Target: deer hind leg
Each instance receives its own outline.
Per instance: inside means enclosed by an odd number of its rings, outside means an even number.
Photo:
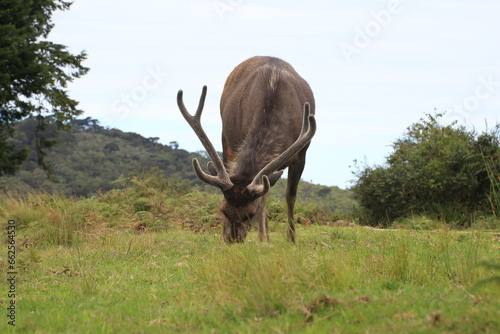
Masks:
[[[293,164],[289,166],[287,186],[286,193],[286,198],[288,213],[288,221],[287,236],[289,241],[295,243],[296,241],[296,236],[294,214],[294,209],[296,198],[298,186],[305,164],[305,155],[307,147],[298,153],[298,158]]]

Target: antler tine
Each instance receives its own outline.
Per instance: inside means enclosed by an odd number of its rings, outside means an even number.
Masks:
[[[310,142],[314,135],[316,130],[316,123],[314,115],[310,114],[310,106],[307,101],[304,105],[304,109],[302,129],[300,134],[296,141],[278,157],[269,163],[257,174],[249,187],[255,190],[253,191],[259,193],[266,189],[266,179],[268,179],[267,175],[277,171],[277,169],[282,167],[294,156],[300,151]]]
[[[304,105],[303,121],[302,126],[301,135],[300,133],[299,138],[305,134],[308,130],[310,126],[310,122],[308,121],[309,117],[309,116],[313,116],[314,119],[314,115],[310,115],[310,105],[307,101]],[[314,132],[311,137],[311,139],[314,134]]]
[[[203,110],[207,92],[207,87],[205,84],[202,89],[202,93],[200,97],[199,104],[197,110],[195,114],[196,119],[201,123],[201,114]]]
[[[193,159],[193,166],[196,173],[200,179],[206,183],[217,187],[224,191],[230,189],[233,185],[229,177],[222,161],[202,127],[201,124],[201,116],[204,105],[207,92],[207,86],[205,85],[202,90],[202,92],[197,110],[194,116],[189,113],[186,108],[183,101],[183,91],[179,90],[177,97],[177,103],[182,115],[198,137],[208,154],[214,165],[217,172],[217,176],[209,175],[203,171],[197,159]]]

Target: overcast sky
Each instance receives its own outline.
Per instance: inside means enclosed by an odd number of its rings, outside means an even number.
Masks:
[[[55,27],[50,36],[51,41],[67,45],[74,54],[86,49],[89,58],[84,64],[92,70],[69,86],[71,97],[77,100],[87,116],[99,119],[102,125],[140,134],[147,137],[159,137],[161,143],[178,142],[181,148],[191,151],[202,150],[202,146],[179,112],[176,103],[177,90],[183,89],[186,106],[194,113],[203,84],[209,87],[202,122],[216,148],[221,151],[219,101],[225,80],[234,67],[246,59],[255,55],[275,56],[289,62],[310,85],[315,95],[318,130],[310,147],[303,179],[325,185],[350,186],[353,160],[366,160],[370,164],[380,164],[391,150],[390,144],[402,135],[407,127],[428,113],[448,111],[447,121],[458,120],[478,130],[485,130],[485,121],[491,126],[500,121],[500,2],[491,0],[320,1],[204,0],[163,1],[157,0],[76,0],[69,11],[56,13],[53,17]]]

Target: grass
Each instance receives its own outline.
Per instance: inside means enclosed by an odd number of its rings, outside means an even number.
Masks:
[[[27,333],[166,333],[178,332],[227,333],[282,332],[380,333],[421,332],[449,333],[496,332],[500,329],[500,288],[498,281],[478,283],[496,274],[494,269],[480,264],[484,261],[498,261],[500,254],[498,236],[482,232],[461,233],[443,230],[431,231],[377,231],[372,229],[317,226],[298,228],[299,243],[294,246],[285,240],[282,224],[273,224],[270,244],[256,242],[256,233],[252,232],[247,243],[229,246],[220,243],[218,232],[208,231],[194,234],[189,228],[175,227],[166,232],[134,233],[132,228],[110,230],[101,234],[78,234],[72,245],[30,245],[19,252],[17,331]],[[0,325],[3,333],[7,327],[5,319]],[[2,271],[6,272],[6,264],[2,261]],[[1,296],[5,308],[7,296]]]
[[[220,226],[216,210],[221,197],[146,176],[142,179],[131,179],[128,188],[103,193],[89,199],[77,199],[37,192],[0,196],[0,218],[5,228],[9,219],[15,220],[17,229],[16,278],[16,327],[8,326],[6,316],[0,323],[0,332],[49,333],[328,333],[495,333],[500,331],[500,284],[498,273],[500,258],[499,233],[492,233],[500,224],[493,216],[464,231],[454,231],[445,223],[421,216],[395,222],[396,231],[364,228],[343,220],[320,225],[329,215],[310,206],[297,208],[298,226],[298,244],[286,242],[283,204],[270,201],[270,243],[258,243],[256,232],[252,231],[244,244],[227,245],[220,242]],[[0,271],[8,273],[7,249],[8,238],[1,241]],[[11,300],[6,292],[0,295],[1,306],[5,311]]]

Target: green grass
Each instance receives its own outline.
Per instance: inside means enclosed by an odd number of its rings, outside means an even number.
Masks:
[[[260,243],[254,230],[243,244],[227,245],[220,242],[220,218],[216,214],[221,197],[147,175],[143,178],[131,178],[128,188],[102,193],[90,199],[77,199],[37,192],[21,194],[0,195],[0,220],[4,228],[10,218],[17,222],[16,328],[7,325],[7,317],[0,318],[0,332],[46,333],[376,333],[496,333],[500,331],[500,288],[498,268],[500,261],[500,242],[498,231],[499,221],[494,217],[478,218],[469,230],[451,231],[450,224],[420,216],[394,222],[395,231],[359,227],[344,219],[334,222],[332,216],[309,205],[297,205],[298,244],[286,242],[284,204],[273,200],[269,202],[271,243]],[[0,271],[8,273],[6,228],[0,244]],[[5,316],[10,299],[5,288],[0,301]]]
[[[177,225],[164,230],[140,232],[132,228],[119,228],[73,233],[72,244],[30,243],[30,231],[19,231],[17,302],[17,333],[170,333],[174,332],[229,333],[458,333],[495,333],[500,331],[500,287],[497,280],[487,281],[499,273],[492,267],[480,265],[484,261],[498,263],[500,258],[498,235],[476,231],[464,233],[444,230],[426,231],[377,231],[372,229],[319,226],[298,227],[298,245],[292,245],[285,240],[284,223],[271,223],[271,243],[259,243],[253,231],[245,244],[225,245],[219,241],[219,232],[211,229],[194,234],[189,227]],[[14,332],[3,318],[0,332]],[[9,300],[5,294],[1,299],[4,310]],[[5,260],[1,262],[1,271],[7,272]]]

